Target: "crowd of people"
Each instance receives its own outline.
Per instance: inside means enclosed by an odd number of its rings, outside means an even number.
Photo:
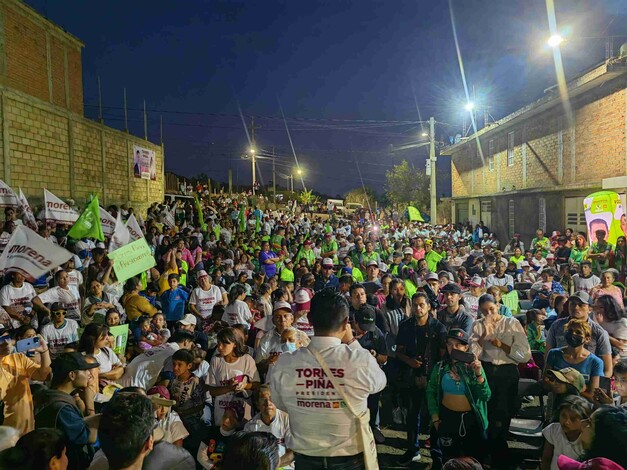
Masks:
[[[625,310],[626,237],[610,245],[605,232],[597,231],[591,246],[586,233],[538,231],[528,243],[517,234],[504,246],[485,224],[432,225],[407,221],[395,211],[317,214],[295,204],[266,210],[246,195],[210,195],[199,189],[197,203],[153,204],[139,221],[155,261],[155,266],[120,283],[106,241],[68,238],[69,226],[40,220],[39,235],[73,252],[68,262],[37,279],[29,279],[20,272],[5,272],[0,294],[0,431],[0,469],[278,469],[378,469],[376,445],[385,443],[382,427],[395,427],[407,431],[397,464],[407,467],[431,457],[431,468],[511,469],[516,463],[508,444],[511,422],[532,395],[548,395],[542,432],[545,442],[538,463],[543,470],[583,468],[621,469],[627,462],[627,428],[627,317]],[[6,208],[3,239],[7,243],[20,217],[14,208]],[[128,220],[133,208],[109,206],[108,213]],[[520,378],[533,379],[536,388],[521,397]]]

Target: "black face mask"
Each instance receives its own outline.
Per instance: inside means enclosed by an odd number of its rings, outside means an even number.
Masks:
[[[574,336],[570,331],[565,333],[564,337],[568,345],[574,348],[580,346],[584,343],[585,339],[585,338],[578,336]]]

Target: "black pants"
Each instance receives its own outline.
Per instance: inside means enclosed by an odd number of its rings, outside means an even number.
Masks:
[[[512,468],[510,462],[510,455],[507,440],[511,420],[518,410],[520,406],[518,391],[519,373],[516,365],[510,364],[496,366],[490,363],[482,363],[491,391],[491,397],[488,403],[488,446],[492,460],[492,468]]]
[[[465,412],[459,412],[453,411],[441,405],[439,417],[440,421],[437,431],[432,425],[431,434],[431,456],[433,460],[433,469],[440,469],[444,463],[453,458],[465,456],[472,456],[482,463],[486,444],[484,438],[485,434],[480,424],[473,411]]]
[[[379,404],[381,395],[381,392],[376,393],[368,396],[367,403],[370,413],[370,424],[371,428],[378,428],[379,426],[378,418],[379,412]]]
[[[403,402],[406,403],[408,411],[406,420],[407,440],[407,450],[417,452],[419,449],[419,440],[421,416],[421,412],[423,408],[426,408],[425,395],[426,397],[426,389],[413,386],[407,390],[402,392],[403,396]]]

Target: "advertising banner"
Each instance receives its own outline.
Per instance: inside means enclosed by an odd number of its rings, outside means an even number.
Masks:
[[[11,207],[18,207],[19,205],[18,197],[11,187],[7,185],[4,181],[0,180],[0,208]]]
[[[45,188],[44,190],[44,203],[45,201],[44,218],[47,220],[51,220],[63,223],[74,224],[78,218],[79,214],[66,203]]]
[[[131,242],[137,240],[143,237],[144,235],[134,214],[131,214],[126,223],[126,226],[130,235]]]
[[[589,195],[584,200],[584,209],[588,231],[589,240],[591,244],[597,241],[597,231],[601,230],[605,232],[605,238],[610,244],[615,245],[618,237],[625,234],[627,230],[627,223],[624,211],[620,197],[616,192],[610,191],[601,191]]]
[[[145,179],[156,180],[156,159],[155,152],[149,149],[133,145],[133,173],[135,177]]]

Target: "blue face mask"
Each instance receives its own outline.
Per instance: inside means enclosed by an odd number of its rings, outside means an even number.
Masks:
[[[296,344],[292,342],[285,342],[287,343],[282,343],[281,347],[283,352],[294,352],[296,349]]]

